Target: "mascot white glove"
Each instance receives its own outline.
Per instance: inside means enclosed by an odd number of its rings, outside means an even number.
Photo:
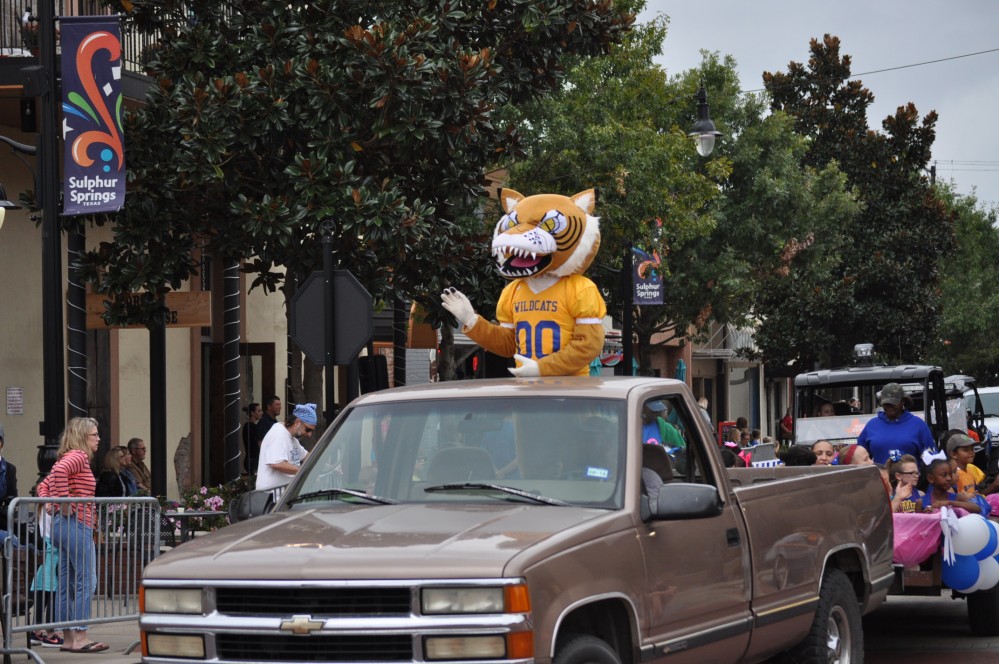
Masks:
[[[521,364],[519,367],[507,369],[516,377],[536,377],[540,376],[540,370],[537,361],[531,358],[515,353],[514,359]]]
[[[478,317],[467,297],[461,292],[453,288],[446,288],[441,296],[442,306],[453,315],[462,326],[466,328],[470,328],[475,325]]]

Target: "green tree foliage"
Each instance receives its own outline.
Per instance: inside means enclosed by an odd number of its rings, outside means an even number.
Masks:
[[[513,182],[526,193],[553,187],[566,194],[596,184],[601,194],[597,204],[604,240],[598,261],[619,265],[629,243],[658,252],[665,266],[665,305],[634,308],[637,356],[642,370],[650,369],[650,349],[676,338],[705,337],[712,323],[755,324],[770,311],[767,301],[795,295],[787,275],[792,258],[806,269],[795,274],[798,279],[825,280],[831,268],[828,256],[838,254],[858,208],[834,164],[823,168],[801,167],[808,145],[784,113],[769,114],[762,98],[739,94],[734,60],[705,52],[702,67],[670,79],[653,61],[665,37],[665,21],[661,19],[636,29],[626,42],[603,58],[589,59],[570,71],[566,91],[532,108],[523,123],[536,139],[536,150],[512,168]],[[697,156],[685,130],[694,123],[693,93],[702,82],[708,90],[712,116],[725,135],[707,162]],[[596,268],[594,275],[603,287],[611,311],[621,311],[621,295],[616,275]],[[816,233],[832,224],[841,234]]]
[[[559,83],[563,55],[602,53],[629,28],[632,17],[606,0],[515,0],[499,3],[367,1],[292,3],[271,0],[168,2],[137,4],[132,18],[138,26],[161,36],[146,65],[156,78],[145,107],[127,116],[126,135],[131,186],[125,210],[117,219],[113,239],[84,258],[89,277],[103,293],[158,292],[176,288],[197,272],[196,251],[228,259],[250,259],[243,269],[256,275],[254,283],[273,291],[281,281],[280,266],[300,277],[321,266],[321,223],[335,221],[335,262],[351,270],[376,296],[382,294],[394,270],[399,283],[411,287],[430,263],[409,260],[413,252],[434,249],[457,253],[466,227],[455,222],[480,198],[484,168],[501,153],[516,148],[516,135],[492,121],[496,106],[535,98]],[[108,316],[142,318],[154,310],[151,303],[140,311],[113,308]],[[454,239],[442,247],[426,241],[438,235]]]
[[[795,297],[774,298],[766,316],[786,330],[807,328],[814,331],[786,339],[779,334],[760,335],[757,340],[764,361],[779,364],[791,359],[808,369],[814,361],[826,365],[847,364],[854,343],[871,342],[888,362],[919,361],[939,337],[941,263],[955,246],[950,215],[923,175],[935,135],[936,112],[930,112],[920,121],[911,102],[883,120],[881,133],[868,128],[866,115],[874,95],[859,82],[850,80],[851,57],[840,54],[840,39],[827,35],[821,40],[812,40],[808,65],[791,62],[786,73],[764,73],[764,83],[772,98],[772,108],[793,116],[797,132],[809,137],[809,148],[801,163],[818,169],[835,162],[845,174],[863,207],[838,254],[825,257],[840,264],[829,269],[825,284],[803,279]],[[842,232],[831,223],[826,233]]]
[[[941,296],[941,317],[938,340],[930,349],[928,361],[942,366],[950,373],[960,373],[975,376],[983,384],[999,384],[999,343],[995,331],[999,325],[999,291],[995,288],[999,280],[999,264],[995,261],[999,253],[999,233],[996,209],[982,209],[975,196],[958,196],[948,187],[938,185],[938,191],[953,216],[956,241],[956,252],[942,265]]]
[[[725,144],[734,168],[719,206],[719,222],[714,232],[688,251],[685,284],[703,283],[716,292],[711,313],[715,321],[754,327],[756,346],[770,351],[765,357],[781,364],[795,359],[795,349],[806,347],[824,348],[834,342],[823,326],[799,324],[824,313],[815,307],[839,299],[829,287],[843,250],[852,234],[859,206],[847,188],[845,175],[831,162],[819,170],[800,164],[808,148],[808,140],[794,131],[792,119],[780,112],[763,116],[759,106],[748,103],[743,107],[747,112],[735,117],[738,128],[735,138]],[[743,349],[752,358],[753,352]]]

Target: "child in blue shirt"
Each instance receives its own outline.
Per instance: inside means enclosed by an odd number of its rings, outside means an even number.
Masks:
[[[935,512],[944,506],[961,508],[971,513],[975,513],[987,517],[990,512],[990,506],[979,496],[953,492],[954,474],[950,461],[941,459],[934,459],[927,468],[926,472],[929,489],[923,497],[922,504],[925,511]]]

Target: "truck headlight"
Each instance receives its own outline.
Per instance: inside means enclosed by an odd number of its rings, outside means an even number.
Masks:
[[[146,634],[146,648],[149,657],[178,657],[203,659],[205,655],[204,641],[202,636],[196,635],[166,634]]]
[[[530,611],[530,605],[527,587],[522,584],[495,587],[432,587],[423,589],[421,597],[421,609],[424,614],[475,614],[498,613],[526,613]]]
[[[197,614],[203,614],[201,589],[191,588],[150,588],[142,587],[142,593],[140,611],[148,613]]]
[[[504,593],[502,587],[467,587],[465,588],[428,588],[423,590],[422,597],[422,610],[424,614],[504,613]]]

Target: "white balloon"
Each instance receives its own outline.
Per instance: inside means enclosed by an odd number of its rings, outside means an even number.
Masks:
[[[973,590],[987,590],[995,586],[999,581],[999,562],[994,558],[988,558],[979,561],[980,569],[979,579],[974,585]]]
[[[958,529],[952,538],[954,552],[960,555],[974,555],[980,552],[989,542],[990,526],[985,518],[977,514],[970,514],[958,519]]]

